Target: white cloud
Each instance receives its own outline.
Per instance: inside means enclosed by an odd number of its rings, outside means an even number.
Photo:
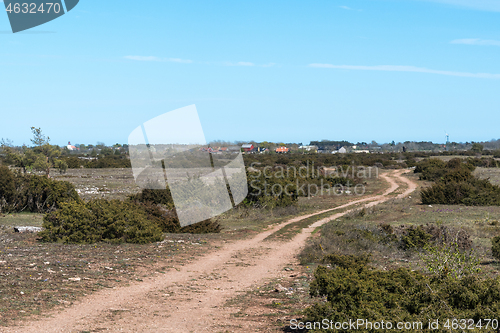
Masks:
[[[471,39],[457,39],[450,42],[452,44],[459,44],[472,45],[491,46],[500,46],[500,41],[494,40]]]
[[[161,58],[156,57],[152,56],[125,56],[124,58],[129,60],[142,61],[161,61]]]
[[[153,56],[126,56],[123,58],[130,60],[138,61],[155,62],[167,62],[186,63],[191,63],[194,61],[177,58],[161,58]]]
[[[190,60],[177,58],[169,58],[165,59],[165,61],[181,63],[191,63],[194,61]]]
[[[500,0],[423,0],[428,1],[442,3],[452,5],[474,9],[488,11],[493,11],[500,12]]]
[[[179,58],[164,58],[153,56],[133,56],[129,55],[122,58],[129,60],[147,62],[172,62],[185,64],[189,64],[194,63],[192,60],[188,60]],[[258,65],[252,62],[240,61],[238,62],[197,62],[198,64],[213,65],[233,66],[250,67],[272,67],[276,65],[275,63],[270,63],[266,64]]]
[[[260,65],[260,67],[272,67],[276,65],[275,63],[270,63],[268,64]]]
[[[226,66],[239,66],[250,67],[255,66],[255,64],[251,62],[245,62],[241,61],[239,62],[235,62],[237,63],[231,62],[224,62],[223,64]]]
[[[307,65],[308,67],[319,68],[340,69],[351,70],[374,71],[404,72],[413,72],[433,74],[462,77],[478,78],[493,79],[500,79],[500,74],[482,73],[477,73],[459,72],[451,71],[435,70],[421,67],[409,66],[382,65],[376,66],[362,66],[342,65],[324,64],[315,63]]]
[[[235,64],[238,66],[255,66],[255,64],[251,62],[239,62]]]
[[[337,6],[340,8],[345,10],[354,11],[359,11],[357,12],[363,11],[359,9],[355,9],[347,6]]]

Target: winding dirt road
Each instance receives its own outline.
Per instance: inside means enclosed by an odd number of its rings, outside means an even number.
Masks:
[[[307,239],[316,228],[349,212],[353,209],[332,215],[316,222],[287,242],[272,242],[263,240],[276,231],[291,223],[319,214],[361,204],[358,208],[372,206],[394,198],[406,197],[416,189],[417,184],[402,176],[405,170],[397,170],[381,175],[391,186],[383,194],[352,201],[345,205],[291,219],[259,234],[253,238],[226,244],[219,250],[196,259],[192,263],[179,267],[177,271],[171,270],[167,274],[147,279],[129,286],[101,291],[87,297],[70,307],[39,321],[25,322],[23,326],[0,329],[3,332],[95,332],[100,331],[125,332],[219,332],[225,324],[231,324],[230,311],[222,306],[225,302],[241,293],[280,275],[286,265],[296,260],[296,256],[305,244]],[[407,185],[404,192],[396,196],[392,193],[400,188],[396,180]],[[241,326],[241,332],[254,332],[255,328]]]

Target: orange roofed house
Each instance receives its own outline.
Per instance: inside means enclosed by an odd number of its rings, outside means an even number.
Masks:
[[[275,152],[278,153],[285,153],[289,152],[289,148],[285,147],[280,147],[276,148]]]

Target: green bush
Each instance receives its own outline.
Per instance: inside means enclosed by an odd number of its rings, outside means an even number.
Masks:
[[[162,240],[162,231],[159,225],[147,217],[147,212],[138,205],[132,203],[115,200],[109,201],[102,199],[87,202],[75,201],[63,204],[60,209],[45,216],[43,224],[44,230],[39,234],[43,242],[78,243],[93,243],[98,242],[123,243],[148,243]]]
[[[11,209],[9,208],[12,204],[16,196],[16,189],[15,176],[8,167],[0,165],[0,212],[7,211]]]
[[[474,163],[470,160],[464,161],[463,159],[457,158],[452,159],[447,162],[441,160],[436,158],[429,158],[417,163],[414,173],[421,173],[420,178],[422,180],[437,181],[442,179],[447,176],[455,176],[459,178],[461,177],[466,179],[472,177],[471,172],[474,171],[475,167]]]
[[[495,258],[500,260],[500,236],[499,236],[492,238],[492,253]]]
[[[325,255],[322,262],[327,263],[346,269],[348,269],[360,272],[365,268],[369,261],[370,257],[368,254],[358,255],[346,255],[335,253]]]
[[[431,235],[424,230],[422,226],[415,227],[411,226],[406,232],[406,235],[402,236],[401,240],[402,242],[402,246],[405,250],[412,249],[421,249],[428,245]]]
[[[185,227],[181,227],[176,211],[174,207],[174,203],[168,186],[165,190],[159,189],[143,189],[140,193],[128,196],[129,201],[139,204],[147,213],[149,218],[162,228],[162,232],[173,233],[194,233],[198,234],[209,233],[217,233],[221,231],[221,226],[218,222],[208,219]]]
[[[268,208],[285,207],[297,204],[299,195],[295,181],[289,178],[284,178],[274,177],[266,178],[263,174],[259,175],[251,173],[247,176],[248,182],[248,195],[242,204],[251,205],[257,208]],[[307,189],[307,185],[303,188]]]
[[[65,162],[67,165],[69,169],[77,169],[81,167],[83,165],[81,160],[77,157],[73,156],[68,156],[70,157],[61,157],[59,158],[60,160]]]
[[[26,211],[41,213],[51,212],[60,207],[62,203],[74,201],[80,201],[79,196],[74,187],[71,183],[64,181],[58,181],[50,179],[45,176],[31,175],[19,177],[20,183],[17,188],[18,194],[18,202],[16,206]]]
[[[163,205],[169,208],[173,208],[174,204],[172,196],[170,191],[168,187],[165,189],[143,189],[140,193],[129,196],[129,200],[135,201],[143,203],[150,203],[158,205]]]
[[[436,181],[432,186],[421,191],[422,204],[459,204],[483,206],[492,205],[500,205],[500,187],[492,184],[487,180],[478,179],[471,174],[475,168],[475,164],[474,160],[470,159],[465,162],[463,160],[456,158],[445,163],[437,159],[431,159],[420,162],[415,171],[421,172],[421,179],[433,180]]]
[[[315,270],[314,277],[310,287],[310,295],[314,297],[326,297],[326,302],[319,302],[304,311],[305,318],[300,321],[309,322],[320,322],[325,318],[334,322],[344,322],[350,318],[355,321],[357,318],[375,322],[390,320],[392,322],[422,322],[422,329],[405,330],[409,332],[421,331],[426,332],[450,332],[443,327],[447,320],[454,318],[472,318],[476,323],[479,319],[490,318],[497,318],[500,311],[500,284],[498,279],[484,279],[474,275],[458,279],[452,279],[429,275],[403,268],[386,271],[372,269],[366,265],[338,265],[331,269],[321,266]],[[431,330],[428,326],[429,321],[439,319],[440,325],[439,330]],[[352,332],[348,330],[311,330],[308,332]],[[362,326],[355,331],[362,332],[375,332]],[[356,260],[350,259],[361,264],[365,259]],[[386,332],[392,332],[396,327],[391,330],[376,330]]]
[[[421,254],[421,258],[425,264],[427,270],[431,273],[436,274],[442,277],[460,278],[481,272],[479,265],[481,261],[475,254],[474,249],[464,250],[460,248],[458,243],[453,243],[449,245],[432,246],[430,245],[425,245],[425,252]]]
[[[104,156],[100,155],[98,159],[89,161],[84,164],[84,168],[131,168],[131,164],[130,160],[128,156],[122,155],[118,156],[116,155]]]
[[[441,181],[436,183],[430,187],[421,191],[422,204],[461,204],[475,206],[500,205],[500,187],[492,184],[488,181],[472,177],[467,180],[461,181]]]
[[[446,163],[439,159],[433,158],[429,158],[431,159],[426,159],[419,163],[418,162],[414,171],[416,173],[421,173],[420,178],[422,180],[429,180],[433,181],[438,179],[443,176],[446,171],[445,168]]]
[[[11,172],[7,167],[0,167],[0,209],[5,212],[19,212],[24,211],[40,213],[44,213],[52,211],[58,208],[63,202],[79,201],[80,199],[73,185],[68,182],[50,179],[45,176],[33,175],[23,175]]]

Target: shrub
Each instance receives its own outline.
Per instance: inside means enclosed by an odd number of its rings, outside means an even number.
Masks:
[[[314,297],[326,297],[326,302],[321,301],[303,311],[305,316],[301,321],[308,322],[322,322],[323,318],[334,322],[344,322],[348,318],[358,318],[373,322],[378,321],[392,319],[409,322],[421,322],[423,326],[410,331],[431,331],[428,325],[429,321],[439,319],[440,325],[439,329],[432,332],[450,332],[442,326],[449,318],[472,318],[476,322],[481,318],[497,317],[500,312],[500,284],[498,280],[483,278],[472,275],[457,279],[444,278],[402,268],[386,271],[372,269],[366,265],[362,268],[356,267],[340,266],[330,269],[320,265],[314,272],[314,278],[310,287],[310,295]],[[361,326],[356,331],[363,332],[374,332],[374,330]],[[351,332],[341,329],[334,332]],[[312,330],[308,332],[320,332],[320,330]]]
[[[72,201],[79,201],[80,199],[73,185],[69,182],[52,180],[44,176],[15,174],[5,167],[1,167],[0,172],[0,209],[5,212],[15,212],[26,211],[40,213],[44,213],[52,211],[60,207],[61,203]]]
[[[77,169],[81,167],[82,166],[82,162],[78,157],[72,156],[70,157],[61,157],[60,160],[64,161],[67,165],[69,169]]]
[[[297,204],[299,195],[295,181],[288,178],[271,177],[267,178],[262,174],[258,175],[254,174],[249,174],[247,178],[248,180],[248,194],[243,204],[251,205],[258,208],[266,208],[285,207]],[[304,187],[307,192],[307,186]]]
[[[431,181],[439,179],[446,172],[445,167],[445,162],[439,159],[432,158],[430,159],[426,159],[416,165],[414,172],[417,173],[421,173],[420,178],[422,180],[431,180]]]
[[[401,238],[402,244],[403,249],[407,250],[410,249],[421,249],[428,244],[431,237],[432,236],[423,230],[422,226],[415,227],[412,226],[407,230],[407,234]]]
[[[13,202],[16,195],[16,191],[15,176],[8,167],[0,165],[0,212],[6,210],[10,210],[9,207]]]
[[[119,155],[121,156],[112,155],[108,156],[100,156],[98,159],[89,161],[83,165],[86,168],[131,168],[131,164],[130,160],[127,156]]]
[[[500,260],[500,236],[499,236],[492,238],[492,253],[495,258]]]
[[[149,218],[159,225],[163,232],[172,233],[194,233],[198,234],[209,233],[217,233],[221,231],[221,225],[217,222],[208,219],[185,227],[181,227],[176,211],[174,207],[174,203],[168,186],[165,190],[161,189],[143,189],[140,193],[128,196],[129,201],[139,204],[146,212]]]
[[[43,224],[44,230],[39,234],[42,241],[49,242],[74,243],[94,243],[99,241],[114,243],[148,243],[162,240],[162,229],[149,218],[145,210],[133,203],[114,200],[109,201],[102,199],[86,202],[76,201],[62,204],[60,209],[45,216]]]
[[[488,181],[472,177],[463,181],[441,181],[428,188],[421,191],[422,204],[460,204],[480,206],[496,205],[500,205],[500,187],[492,184]]]
[[[201,234],[212,233],[219,233],[222,229],[220,224],[217,222],[210,219],[208,219],[191,225],[180,228],[178,232],[183,233]]]
[[[169,208],[173,208],[174,204],[172,196],[170,191],[168,187],[165,189],[143,189],[140,193],[129,196],[129,200],[135,201],[143,203],[149,203],[159,205],[163,205]]]
[[[468,250],[461,250],[456,242],[449,245],[433,246],[427,245],[425,248],[425,253],[421,255],[421,259],[423,260],[428,271],[435,274],[442,276],[455,278],[455,279],[480,272],[480,260],[476,257],[473,249]]]
[[[419,169],[422,173],[421,177],[428,177],[427,179],[437,181],[432,186],[421,191],[422,204],[459,204],[485,206],[490,205],[500,205],[500,187],[492,184],[487,180],[478,179],[471,174],[475,167],[471,159],[465,163],[459,159],[451,159],[439,173],[443,174],[436,178],[437,171],[432,177],[424,176],[432,170],[432,165],[441,165],[437,162],[429,162],[421,164]]]
[[[68,165],[65,161],[61,160],[57,159],[59,160],[55,160],[54,164],[57,169],[58,169],[61,174],[66,173],[67,169],[68,169]]]
[[[22,210],[26,210],[31,212],[44,213],[53,211],[61,206],[62,203],[74,201],[80,201],[79,196],[74,187],[71,183],[64,181],[58,181],[50,179],[44,176],[32,175],[18,177],[19,183],[17,188],[18,194],[18,201],[15,205]]]
[[[323,261],[324,263],[328,263],[345,269],[349,269],[354,270],[359,272],[365,268],[369,261],[370,256],[368,254],[358,255],[345,255],[335,253],[324,256]]]
[[[422,161],[416,165],[414,172],[417,173],[421,173],[420,178],[422,180],[437,181],[448,175],[448,179],[455,177],[460,179],[464,178],[467,179],[473,176],[471,173],[475,168],[474,164],[468,159],[465,163],[463,159],[456,158],[452,159],[446,163],[439,159],[434,158],[430,158]]]

